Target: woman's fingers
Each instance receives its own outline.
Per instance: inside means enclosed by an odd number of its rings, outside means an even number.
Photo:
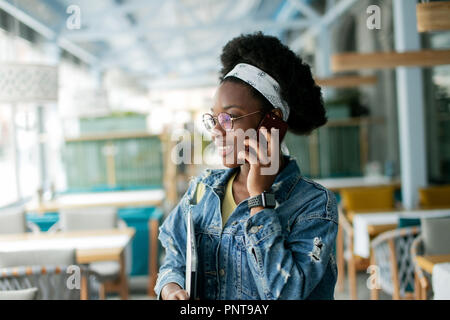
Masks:
[[[187,292],[188,291],[182,290],[178,290],[173,292],[168,295],[167,300],[189,300],[189,296]]]
[[[178,300],[189,300],[189,296],[187,292],[188,291],[182,290],[178,291],[177,294]]]
[[[260,164],[265,165],[271,164],[270,163],[270,154],[268,150],[266,142],[259,142],[254,139],[248,138],[249,139],[245,140],[244,145],[247,146],[253,150],[254,151],[250,153],[256,155],[258,159],[257,160]]]
[[[261,127],[263,128],[260,128],[260,132],[262,133],[265,139],[265,140],[263,143],[267,150],[267,156],[270,157],[272,153],[272,149],[271,140],[272,142],[271,134],[265,127]],[[270,129],[273,130],[274,128]]]

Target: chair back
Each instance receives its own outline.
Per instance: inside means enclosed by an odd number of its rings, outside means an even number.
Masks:
[[[411,227],[409,228],[397,229],[385,232],[377,236],[371,243],[373,263],[378,266],[379,274],[379,283],[382,290],[392,295],[394,299],[406,298],[409,294],[411,297],[414,290],[414,263],[411,256],[411,247],[414,240],[420,232],[420,227]]]
[[[25,211],[23,205],[18,205],[6,208],[0,210],[0,234],[7,234],[22,233],[26,232],[26,224]]]
[[[103,229],[113,229],[118,227],[118,220],[117,209],[113,207],[89,207],[91,208],[73,209],[64,209],[60,211],[60,215],[59,228],[64,231],[90,230]]]
[[[12,290],[0,290],[0,300],[35,300],[37,296],[38,290],[37,288],[26,288],[28,289]]]
[[[44,249],[42,250],[28,250],[16,252],[17,251],[0,251],[0,268],[11,267],[25,266],[44,265],[58,265],[62,266],[67,265],[71,265],[76,263],[75,249]]]
[[[340,192],[342,199],[343,209],[348,212],[349,211],[379,210],[387,210],[395,208],[395,188],[392,186],[384,186],[382,187],[374,187],[354,188],[350,188],[342,189]]]
[[[419,188],[419,199],[420,207],[425,209],[446,208],[450,208],[450,185],[446,185],[442,186],[436,186],[424,188]]]
[[[14,252],[0,251],[0,291],[12,291],[33,288],[38,288],[36,299],[41,300],[80,300],[80,289],[77,285],[81,280],[82,268],[78,267],[79,275],[76,274],[77,270],[76,262],[75,249],[62,249],[52,250],[33,250]]]
[[[425,252],[423,238],[422,234],[419,234],[414,240],[411,246],[411,258],[414,264],[415,271],[416,275],[416,281],[415,285],[416,299],[419,300],[426,300],[431,299],[432,295],[432,291],[428,289],[430,289],[431,275],[424,271],[419,265],[417,261],[417,257],[424,255]]]
[[[426,255],[431,255],[450,254],[450,217],[444,217],[442,218],[422,218],[421,221],[422,234],[424,245],[424,250]]]

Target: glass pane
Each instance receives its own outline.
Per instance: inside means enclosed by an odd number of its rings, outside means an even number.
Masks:
[[[15,166],[13,140],[13,132],[11,108],[9,105],[0,104],[0,178],[0,207],[7,205],[18,200],[17,188],[15,172]]]
[[[39,148],[37,131],[37,121],[36,108],[32,105],[22,105],[20,106],[16,106],[15,120],[17,133],[17,140],[18,156],[19,172],[20,190],[22,198],[34,195],[38,189],[39,179]]]
[[[450,65],[442,65],[424,70],[426,90],[426,117],[428,159],[429,183],[450,183]],[[446,49],[450,48],[450,32],[440,32],[427,35],[426,39],[429,44],[428,46],[433,49]]]

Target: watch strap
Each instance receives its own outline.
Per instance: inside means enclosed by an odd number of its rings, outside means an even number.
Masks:
[[[248,199],[248,208],[251,208],[261,206],[265,208],[275,208],[275,197],[273,193],[263,192],[262,194],[255,196],[252,197]]]

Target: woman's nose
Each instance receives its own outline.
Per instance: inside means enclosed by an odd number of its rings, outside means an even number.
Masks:
[[[216,136],[224,136],[226,135],[226,131],[224,129],[217,120],[215,124],[215,125],[211,132],[212,132],[213,137]]]

